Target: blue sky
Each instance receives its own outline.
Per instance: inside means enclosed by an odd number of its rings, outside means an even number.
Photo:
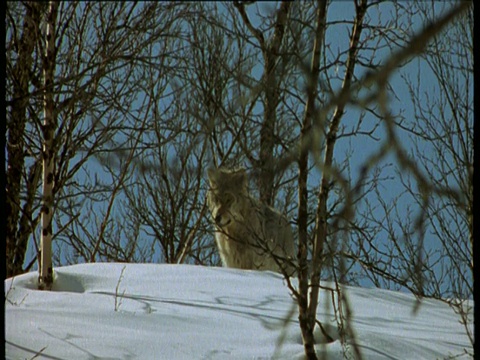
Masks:
[[[430,70],[423,61],[413,60],[390,78],[390,84],[395,90],[397,98],[392,97],[390,103],[393,114],[400,114],[406,118],[414,118],[414,113],[410,105],[410,95],[401,74],[405,74],[414,78],[420,75],[422,88],[427,92],[435,92],[435,81]],[[385,136],[381,125],[375,135],[381,140],[375,141],[365,136],[359,136],[341,139],[337,143],[335,154],[338,163],[341,163],[346,153],[351,154],[351,170],[354,181],[359,168],[367,157],[376,150]],[[420,21],[419,17],[396,19],[392,4],[386,3],[369,9],[369,22],[374,23],[380,19],[382,23],[387,20],[392,21],[392,27],[397,20],[410,22],[410,35],[422,28],[424,24]],[[333,52],[338,48],[345,49],[349,40],[348,30],[351,29],[351,25],[334,25],[327,30],[326,39]],[[353,2],[333,1],[328,8],[328,22],[354,19],[354,7]],[[382,184],[382,196],[387,202],[395,198],[404,191],[393,166],[385,169],[384,175],[392,179]],[[88,168],[90,172],[97,175],[100,181],[111,183],[113,179],[111,174],[106,171],[105,164],[93,159],[88,161]],[[248,11],[254,26],[259,26],[259,19],[254,15],[257,9],[264,14],[274,10],[274,3],[267,2],[249,6]],[[348,127],[355,125],[359,118],[361,112],[349,106],[341,123]],[[377,49],[376,59],[380,61],[390,56],[391,52],[389,48]],[[412,144],[409,137],[406,133],[399,131],[398,135],[407,149],[411,148]],[[412,199],[405,195],[400,201],[399,208],[406,210],[408,206],[412,204]],[[319,180],[319,173],[315,172],[310,178],[310,185],[315,187]],[[367,116],[365,122],[365,129],[369,128],[375,124],[375,120]],[[434,248],[436,244],[434,239],[427,236],[425,246]],[[395,158],[391,154],[381,162],[386,163],[395,163]],[[120,211],[121,194],[114,207],[115,214]],[[27,261],[33,256],[34,248],[30,245],[30,253],[27,257]],[[138,98],[132,106],[140,108],[141,102]],[[86,172],[79,172],[78,177],[85,179]],[[260,64],[256,69],[258,79],[261,72]],[[362,76],[361,68],[357,68],[356,76]],[[444,8],[444,4],[434,5],[439,8]],[[251,75],[255,77],[255,70]],[[427,146],[424,151],[429,151]],[[105,210],[106,205],[101,207]]]

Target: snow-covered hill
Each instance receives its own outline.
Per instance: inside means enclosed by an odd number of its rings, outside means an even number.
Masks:
[[[6,359],[174,359],[269,359],[274,356],[283,359],[303,358],[303,354],[295,304],[282,277],[273,273],[182,265],[126,264],[87,264],[56,268],[54,292],[36,291],[36,272],[5,280],[5,313]],[[354,312],[352,324],[364,359],[434,359],[460,355],[473,349],[457,315],[445,304],[439,301],[425,300],[416,315],[412,314],[415,297],[403,293],[374,289],[343,287]],[[332,308],[324,305],[329,292],[323,292],[318,314],[334,341],[318,347],[319,354],[328,354],[328,359],[344,359],[344,349],[348,352],[352,349],[348,344],[342,346],[336,332],[337,326],[332,316]]]

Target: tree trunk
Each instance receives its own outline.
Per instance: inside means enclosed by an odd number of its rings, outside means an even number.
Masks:
[[[265,63],[264,66],[264,87],[265,101],[264,118],[260,132],[260,157],[259,161],[260,173],[259,180],[260,200],[266,204],[272,206],[274,198],[274,175],[275,168],[274,163],[275,131],[277,120],[276,112],[279,101],[278,74],[277,66],[281,57],[280,50],[281,44],[284,36],[287,20],[289,10],[291,6],[291,2],[287,1],[283,1],[278,9],[274,33],[272,38],[270,44],[264,42],[262,48]]]
[[[56,120],[54,112],[54,90],[53,83],[55,64],[55,24],[57,16],[58,6],[58,2],[50,1],[47,18],[46,53],[43,60],[44,80],[44,106],[43,147],[43,191],[41,221],[42,230],[41,237],[41,253],[39,271],[39,289],[51,289],[53,281],[52,254],[52,226],[54,195],[54,166],[55,150],[53,147],[53,138],[56,125]]]
[[[316,224],[312,262],[311,288],[309,302],[309,313],[308,318],[310,322],[309,326],[313,328],[315,324],[318,299],[322,257],[324,245],[327,237],[327,212],[328,191],[330,184],[334,179],[331,172],[333,164],[333,156],[339,124],[344,113],[345,100],[337,104],[327,134],[323,166],[323,170],[318,199],[316,218]],[[356,7],[356,18],[350,42],[350,47],[346,67],[346,72],[342,86],[341,93],[348,93],[350,89],[356,62],[356,58],[363,20],[367,9],[367,4],[366,0],[362,0]]]
[[[308,248],[308,193],[307,189],[308,169],[308,157],[311,139],[312,118],[315,113],[315,100],[317,96],[317,86],[319,74],[321,53],[326,24],[326,1],[318,1],[316,37],[315,37],[311,67],[311,71],[308,77],[307,86],[307,100],[301,132],[300,143],[300,156],[298,161],[299,169],[298,181],[299,197],[298,216],[299,248],[298,252],[299,268],[298,275],[300,296],[298,300],[299,308],[299,321],[301,329],[305,353],[308,359],[316,359],[315,346],[315,341],[313,333],[315,324],[309,317],[309,311],[308,294],[309,290],[308,281],[308,264],[307,260]]]
[[[263,81],[264,105],[264,117],[260,131],[260,152],[258,162],[255,166],[259,169],[257,180],[260,196],[260,200],[267,205],[273,205],[274,191],[274,150],[276,141],[275,136],[275,129],[277,121],[276,114],[279,97],[277,65],[281,56],[280,49],[285,32],[288,15],[291,5],[291,1],[282,1],[280,7],[277,12],[277,17],[275,23],[275,29],[272,37],[269,41],[265,40],[263,33],[252,25],[245,10],[245,4],[235,1],[234,5],[238,10],[246,26],[258,41],[264,58]]]
[[[13,87],[13,100],[11,104],[11,114],[8,126],[7,152],[8,156],[6,176],[6,276],[9,277],[17,275],[23,272],[23,261],[25,254],[26,246],[18,246],[19,238],[23,236],[17,229],[20,213],[20,194],[22,174],[24,168],[25,152],[24,143],[25,127],[27,120],[26,113],[29,97],[30,70],[33,60],[32,56],[38,34],[38,25],[40,21],[42,4],[37,2],[27,3],[22,35],[18,43],[18,57],[13,71],[15,79]]]

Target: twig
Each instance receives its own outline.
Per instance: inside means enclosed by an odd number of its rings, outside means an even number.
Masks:
[[[117,311],[118,311],[120,306],[121,306],[122,302],[123,295],[124,295],[126,290],[123,290],[122,294],[120,296],[119,294],[119,290],[120,284],[123,278],[125,269],[126,269],[126,265],[124,265],[122,269],[118,280],[117,283],[115,291],[115,306],[114,310]]]
[[[43,352],[48,346],[45,346],[37,352],[34,356],[29,359],[32,360],[40,356]]]

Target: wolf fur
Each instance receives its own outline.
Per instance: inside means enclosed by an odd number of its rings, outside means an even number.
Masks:
[[[211,212],[216,231],[215,236],[216,242],[222,262],[225,267],[244,269],[269,270],[292,275],[294,270],[293,262],[295,258],[292,230],[287,218],[272,208],[251,197],[248,191],[246,170],[208,169],[208,176],[210,187],[207,196],[207,204]]]

